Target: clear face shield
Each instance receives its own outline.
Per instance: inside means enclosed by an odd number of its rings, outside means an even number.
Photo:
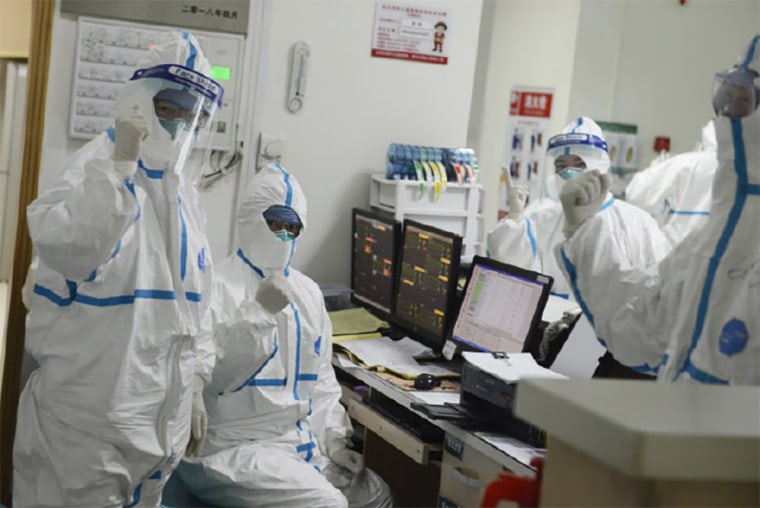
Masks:
[[[565,182],[573,178],[588,169],[595,169],[603,173],[608,173],[610,165],[607,143],[601,138],[592,134],[584,133],[568,133],[556,135],[549,139],[547,150],[547,168],[554,168],[556,193],[558,194]]]
[[[757,109],[760,98],[760,81],[758,73],[744,66],[734,68],[728,71],[716,73],[713,83],[713,107],[716,114],[733,119],[742,118],[750,115]]]
[[[216,111],[222,101],[223,89],[218,83],[204,75],[181,65],[167,64],[136,71],[130,80],[137,86],[134,99],[150,122],[150,134],[141,148],[143,163],[151,169],[169,170],[196,184],[211,151],[209,131]],[[120,101],[119,109],[130,107],[128,100]]]

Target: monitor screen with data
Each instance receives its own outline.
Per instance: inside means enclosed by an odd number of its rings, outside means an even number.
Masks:
[[[462,301],[452,332],[452,339],[467,349],[473,349],[481,351],[515,353],[523,351],[527,337],[538,325],[553,283],[553,278],[540,273],[526,270],[487,258],[475,256],[466,284]]]
[[[391,216],[354,208],[352,212],[352,235],[351,280],[352,298],[354,302],[366,307],[385,319],[389,318],[392,310],[395,285],[398,250],[400,235],[400,224]]]
[[[404,223],[399,263],[399,271],[393,319],[394,323],[408,332],[410,337],[438,351],[442,350],[455,308],[456,289],[461,253],[462,239],[459,235],[408,219]]]

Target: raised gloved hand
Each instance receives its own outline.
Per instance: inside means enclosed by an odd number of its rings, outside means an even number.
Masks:
[[[257,302],[270,314],[275,314],[284,308],[293,299],[292,291],[286,277],[281,273],[274,273],[267,276],[261,284],[258,289],[255,297]]]
[[[203,391],[205,387],[205,381],[199,375],[195,375],[193,382],[193,394],[191,410],[191,434],[188,446],[187,445],[186,455],[191,456],[200,456],[204,445],[207,429],[207,414],[203,397]]]
[[[329,455],[330,459],[337,465],[349,471],[355,475],[361,472],[364,468],[364,463],[363,456],[357,452],[344,447],[342,448],[338,448]]]
[[[609,176],[596,170],[589,170],[584,172],[568,181],[563,187],[560,196],[565,218],[563,232],[566,237],[572,236],[579,227],[599,210],[604,200],[610,185]]]
[[[504,176],[507,188],[507,193],[509,212],[508,217],[513,220],[518,221],[523,218],[525,206],[528,196],[528,190],[524,185],[516,184],[512,181],[511,175],[508,167],[503,165],[502,168],[502,172]]]
[[[149,129],[147,120],[140,112],[139,106],[134,106],[132,113],[128,116],[120,117],[115,120],[114,149],[112,158],[114,162],[115,169],[125,178],[131,176],[135,172],[140,154],[140,149],[141,141],[145,139],[149,133]]]

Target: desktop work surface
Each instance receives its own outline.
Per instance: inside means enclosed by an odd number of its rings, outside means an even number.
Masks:
[[[469,430],[450,421],[434,419],[413,407],[418,404],[435,404],[456,403],[460,400],[457,384],[445,380],[441,391],[412,391],[411,381],[395,378],[387,373],[373,371],[352,363],[344,357],[336,355],[333,362],[338,378],[369,389],[362,397],[356,394],[357,389],[345,388],[343,400],[352,419],[364,428],[364,456],[366,464],[382,476],[392,489],[396,506],[478,506],[487,485],[498,478],[499,472],[508,471],[521,476],[535,476],[535,469],[529,465],[532,458],[544,456],[544,449],[534,447],[517,439],[500,433]],[[383,404],[375,404],[377,400],[390,402],[390,406]]]
[[[435,404],[458,403],[460,395],[458,391],[449,390],[437,391],[413,391],[389,380],[390,376],[370,370],[349,361],[344,357],[336,356],[333,362],[340,378],[351,377],[383,397],[395,403],[414,417],[423,419],[431,425],[436,427],[449,436],[458,439],[465,445],[471,447],[516,474],[531,476],[535,474],[534,468],[530,466],[530,459],[543,455],[543,449],[530,446],[512,437],[494,432],[476,431],[463,428],[450,421],[431,418],[422,411],[417,410],[412,406],[420,404]],[[350,414],[360,403],[368,407],[364,414],[370,412],[379,418],[383,417],[383,411],[378,411],[357,396],[347,396],[343,401],[348,406]]]

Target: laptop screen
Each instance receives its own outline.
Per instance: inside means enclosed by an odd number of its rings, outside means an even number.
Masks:
[[[452,339],[460,346],[481,351],[514,353],[523,351],[526,341],[530,334],[539,324],[553,282],[552,278],[540,273],[526,270],[490,259],[477,256],[473,260],[471,270],[465,286],[464,293],[460,309],[452,331]]]

